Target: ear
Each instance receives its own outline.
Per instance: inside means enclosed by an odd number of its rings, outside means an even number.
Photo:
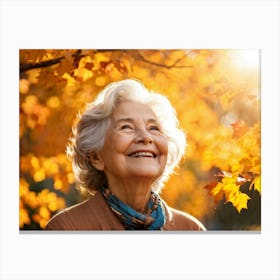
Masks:
[[[97,170],[102,171],[104,170],[104,163],[102,159],[98,153],[93,152],[93,153],[90,154],[90,161],[93,167],[95,167]]]

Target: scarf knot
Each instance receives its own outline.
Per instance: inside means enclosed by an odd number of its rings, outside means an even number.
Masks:
[[[106,201],[112,210],[118,217],[123,224],[126,230],[161,230],[165,222],[165,216],[162,203],[159,195],[152,191],[151,190],[151,195],[148,203],[146,211],[144,213],[140,213],[135,210],[123,202],[118,198],[110,191],[108,187],[104,186],[101,189],[103,195]]]

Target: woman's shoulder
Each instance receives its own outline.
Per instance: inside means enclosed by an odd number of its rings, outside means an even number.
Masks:
[[[45,228],[47,230],[77,230],[78,228],[79,221],[82,217],[83,215],[82,214],[86,211],[89,206],[90,202],[93,198],[88,198],[83,201],[72,206],[66,208],[59,212],[51,218]]]
[[[164,230],[183,231],[185,230],[192,231],[206,231],[206,229],[204,225],[198,219],[191,215],[187,213],[173,208],[169,206],[164,202],[163,202],[166,212],[166,222],[164,228]]]
[[[84,201],[80,203],[65,209],[60,212],[53,217],[52,217],[45,228],[47,230],[111,230],[122,230],[123,228],[119,221],[112,212],[106,203],[101,193],[97,191],[97,193],[91,196]]]

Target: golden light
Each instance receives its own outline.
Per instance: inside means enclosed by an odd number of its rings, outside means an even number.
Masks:
[[[258,50],[234,50],[229,53],[233,65],[241,70],[251,70],[258,69],[260,62],[260,51]]]

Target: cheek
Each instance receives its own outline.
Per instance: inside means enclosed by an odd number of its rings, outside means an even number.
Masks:
[[[166,138],[164,137],[160,137],[157,142],[158,143],[158,147],[159,151],[161,154],[162,155],[167,155],[168,153],[168,142]]]
[[[114,154],[122,154],[125,152],[129,145],[131,140],[129,138],[127,135],[120,135],[116,133],[112,133],[108,135],[107,135],[104,147],[103,149],[104,153],[108,154],[112,156]]]
[[[114,135],[111,139],[110,143],[111,145],[110,149],[116,153],[123,154],[128,148],[131,142],[130,137],[129,137],[126,135]]]

